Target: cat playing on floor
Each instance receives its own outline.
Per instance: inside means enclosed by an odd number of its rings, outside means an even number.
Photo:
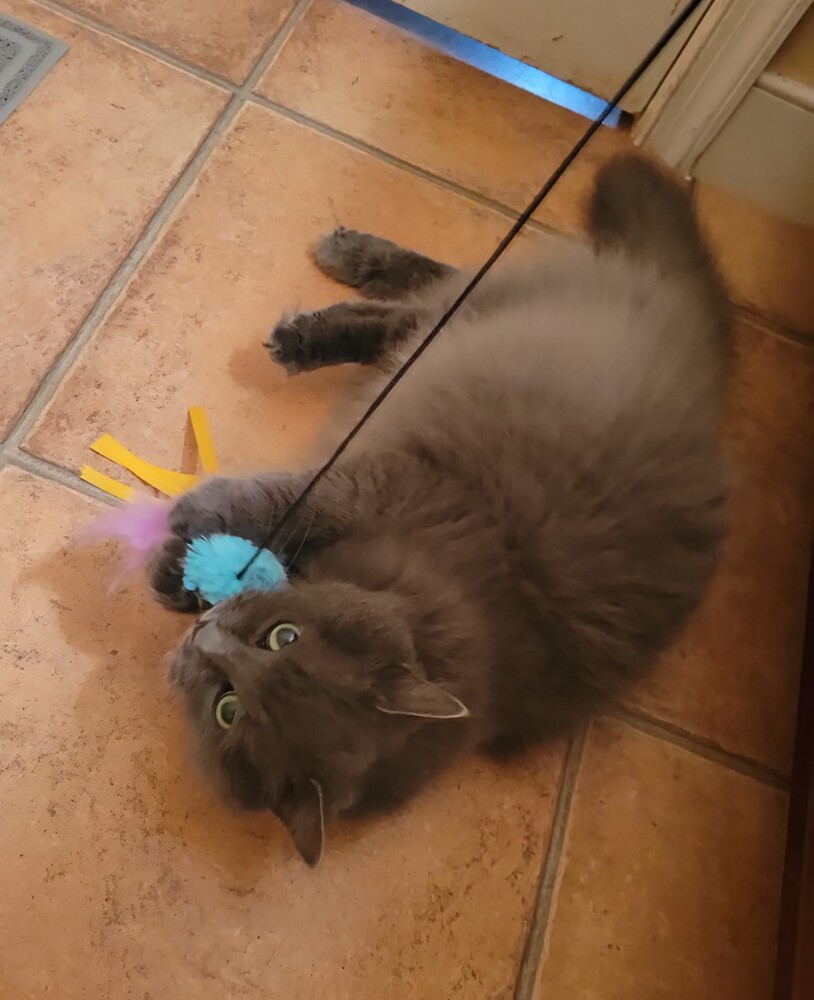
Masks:
[[[287,827],[300,854],[312,866],[322,857],[326,823],[338,815],[392,807],[411,797],[460,754],[477,750],[503,756],[565,731],[643,674],[670,642],[702,597],[720,548],[725,490],[718,435],[729,349],[726,301],[684,191],[646,160],[626,155],[601,169],[588,208],[589,245],[561,243],[548,258],[494,269],[397,388],[284,531],[279,555],[290,563],[290,583],[278,592],[247,592],[201,615],[174,657],[170,679],[183,696],[202,767],[227,799],[245,808],[273,810]],[[366,297],[281,321],[268,340],[272,359],[293,374],[343,362],[368,366],[371,394],[377,392],[465,284],[466,274],[375,237],[340,227],[317,244],[316,258],[322,269]],[[200,598],[182,588],[184,541],[222,530],[262,544],[309,480],[308,474],[271,474],[210,481],[180,499],[171,514],[172,532],[150,570],[157,598],[176,610],[199,611]]]

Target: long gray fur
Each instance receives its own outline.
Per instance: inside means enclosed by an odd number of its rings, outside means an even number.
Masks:
[[[729,349],[727,302],[683,191],[646,160],[624,156],[601,170],[587,213],[592,245],[561,247],[556,258],[495,268],[306,503],[280,553],[293,561],[291,585],[279,592],[246,594],[212,609],[207,629],[221,629],[229,642],[200,646],[193,633],[175,657],[171,678],[184,694],[204,769],[228,798],[248,807],[273,809],[287,825],[302,856],[313,865],[321,856],[325,822],[338,814],[398,805],[458,755],[471,749],[505,755],[567,729],[648,670],[699,602],[718,558],[725,494],[718,434]],[[316,247],[317,262],[329,273],[375,297],[282,320],[268,341],[271,356],[292,374],[335,363],[362,363],[370,378],[350,409],[364,407],[467,280],[454,269],[354,230],[338,229]],[[268,474],[246,479],[215,479],[179,500],[171,518],[174,535],[154,563],[152,583],[158,598],[178,610],[197,610],[200,600],[182,588],[181,567],[186,540],[223,529],[261,543],[299,493],[309,476]],[[241,706],[233,727],[224,731],[212,717],[219,694],[233,689]],[[282,621],[298,626],[300,639],[276,652],[267,649],[268,631]]]

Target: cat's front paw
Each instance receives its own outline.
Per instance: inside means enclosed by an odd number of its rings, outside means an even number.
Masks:
[[[267,342],[266,346],[273,361],[292,375],[299,374],[317,367],[319,362],[315,352],[310,328],[313,322],[314,314],[304,313],[281,320],[274,328]]]
[[[170,535],[155,553],[148,570],[149,583],[153,594],[158,601],[173,610],[185,612],[197,612],[209,606],[198,593],[185,589],[184,580],[188,544],[195,539],[224,534],[243,538],[257,545],[267,544],[278,517],[282,516],[288,505],[285,495],[285,477],[281,474],[262,477],[219,477],[208,480],[179,498],[169,515]]]
[[[376,256],[377,245],[386,242],[368,234],[338,225],[335,229],[323,235],[316,243],[313,253],[318,266],[327,274],[339,281],[352,287],[360,288],[370,280]]]
[[[155,553],[148,568],[148,576],[151,592],[157,601],[171,610],[186,613],[197,613],[208,606],[198,593],[187,590],[184,586],[184,572],[187,544],[184,540],[176,536],[171,536],[166,539]]]
[[[230,534],[255,542],[261,542],[268,533],[275,504],[269,493],[256,478],[217,477],[207,481],[180,497],[170,513],[169,524],[172,534],[186,542],[215,534]]]

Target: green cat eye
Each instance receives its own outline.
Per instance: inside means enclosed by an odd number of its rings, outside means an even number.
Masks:
[[[300,631],[296,626],[290,623],[280,623],[269,631],[262,643],[270,650],[275,652],[280,651],[283,647],[291,644],[297,641],[300,637]]]
[[[221,728],[229,729],[234,723],[239,705],[239,699],[235,692],[231,691],[221,696],[218,700],[215,707],[215,717],[218,724]]]

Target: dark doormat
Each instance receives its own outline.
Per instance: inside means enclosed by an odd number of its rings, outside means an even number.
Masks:
[[[68,45],[4,14],[0,14],[0,124],[4,121],[20,104],[68,49]]]

